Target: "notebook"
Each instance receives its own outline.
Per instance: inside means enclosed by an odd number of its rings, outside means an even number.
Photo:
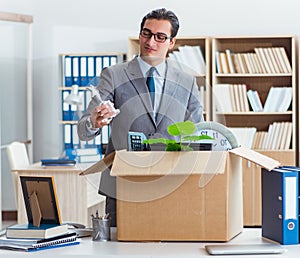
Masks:
[[[69,233],[54,237],[47,239],[35,239],[37,240],[29,239],[31,240],[25,239],[16,239],[0,238],[0,249],[19,251],[26,251],[28,252],[41,250],[49,248],[53,248],[71,245],[76,245],[80,243],[80,242],[81,241],[77,240],[76,233],[74,232],[69,232]]]
[[[206,245],[205,248],[208,253],[212,255],[236,255],[261,254],[280,254],[287,251],[287,250],[280,245],[279,244],[271,243],[264,243],[260,244],[232,244]]]

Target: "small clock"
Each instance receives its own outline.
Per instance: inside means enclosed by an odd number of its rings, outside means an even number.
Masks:
[[[239,147],[239,145],[236,138],[232,132],[225,126],[217,122],[213,122],[212,121],[208,122],[201,122],[196,124],[196,131],[198,135],[207,135],[213,138],[214,138],[212,145],[212,151],[220,151],[229,150],[234,148]]]

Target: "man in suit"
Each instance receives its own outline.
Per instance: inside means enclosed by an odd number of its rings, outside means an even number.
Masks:
[[[92,139],[101,133],[101,128],[111,122],[111,133],[106,155],[114,151],[127,148],[127,136],[129,131],[142,132],[147,136],[171,138],[166,129],[172,123],[190,120],[194,122],[203,121],[202,106],[198,97],[198,88],[194,77],[176,68],[170,61],[166,60],[167,52],[174,47],[179,26],[179,21],[175,14],[171,11],[161,8],[150,12],[142,19],[139,36],[140,50],[139,56],[128,62],[108,67],[102,70],[97,88],[102,99],[110,101],[114,105],[101,104],[99,98],[93,97],[85,113],[78,123],[78,134],[80,139],[85,141]],[[110,176],[108,169],[101,176],[99,194],[106,195],[106,212],[110,214],[112,221],[112,226],[116,226],[116,193],[115,178]],[[147,78],[151,67],[155,67],[153,74],[155,93],[147,87]],[[114,117],[116,108],[120,110],[120,114]],[[151,96],[155,96],[152,103]]]

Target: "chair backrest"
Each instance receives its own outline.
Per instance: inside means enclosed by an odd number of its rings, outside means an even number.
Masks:
[[[21,168],[28,167],[30,164],[28,155],[26,147],[24,143],[18,142],[13,142],[7,146],[6,149],[7,154],[11,170],[15,170],[19,168]]]
[[[25,168],[29,166],[30,164],[28,155],[26,147],[24,143],[18,142],[12,142],[12,143],[6,146],[6,150],[10,167],[13,173],[11,173],[13,181],[15,193],[15,197],[16,205],[18,208],[19,192],[18,187],[19,181],[19,177],[17,172],[15,171],[19,168]],[[15,170],[14,173],[12,170]]]

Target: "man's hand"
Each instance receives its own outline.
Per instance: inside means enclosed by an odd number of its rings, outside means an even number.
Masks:
[[[94,129],[95,128],[101,128],[105,125],[109,124],[114,117],[120,112],[119,109],[115,109],[113,103],[109,101],[104,101],[104,102],[95,108],[94,109],[92,112],[91,117],[91,121]]]

